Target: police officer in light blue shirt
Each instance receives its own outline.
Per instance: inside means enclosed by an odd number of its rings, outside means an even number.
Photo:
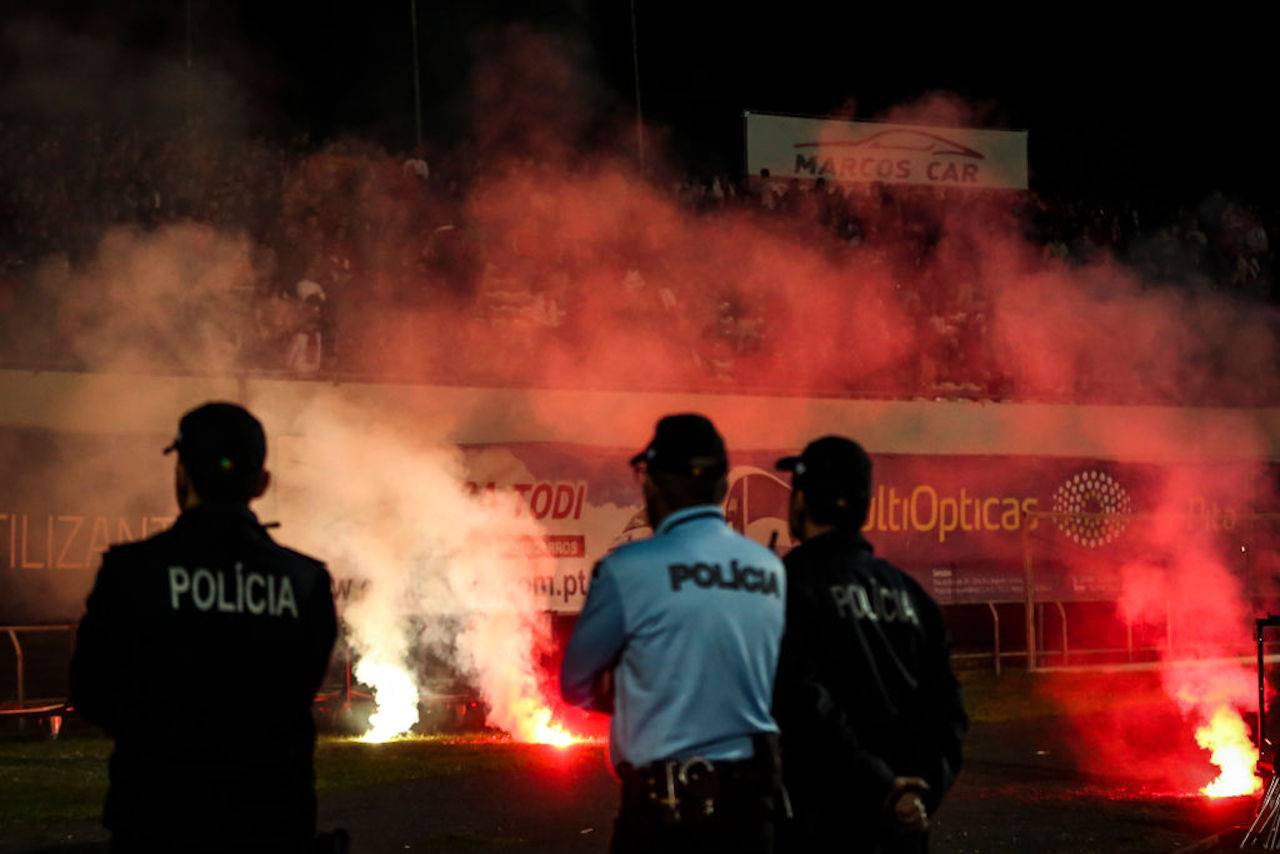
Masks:
[[[777,727],[771,712],[773,685],[785,614],[785,572],[777,555],[731,530],[720,506],[726,493],[728,462],[723,441],[708,418],[685,414],[663,417],[649,446],[630,461],[641,480],[653,537],[616,548],[597,565],[587,599],[568,645],[561,672],[562,694],[570,703],[613,712],[610,753],[624,785],[611,851],[699,851],[772,852],[775,817],[785,801],[777,762]]]

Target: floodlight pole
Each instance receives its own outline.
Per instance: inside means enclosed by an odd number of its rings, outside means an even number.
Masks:
[[[416,9],[416,0],[410,0],[409,6],[411,21],[413,71],[414,106],[415,116],[415,141],[417,146],[421,146],[423,137],[422,107],[420,85],[420,66],[418,28],[418,17]]]
[[[183,85],[183,104],[188,131],[194,126],[193,89],[192,71],[193,63],[193,19],[192,0],[185,0],[184,5],[185,26],[184,31],[184,62]]]
[[[1256,745],[1261,752],[1264,746],[1266,704],[1264,670],[1265,665],[1264,646],[1264,630],[1270,621],[1275,619],[1268,614],[1268,618],[1258,619],[1256,623],[1258,703],[1258,717],[1256,729],[1257,735]]]
[[[1030,514],[1023,516],[1022,539],[1024,556],[1024,595],[1026,642],[1026,664],[1028,673],[1037,669],[1036,623],[1034,613],[1036,600],[1034,571],[1030,533]]]
[[[633,55],[633,67],[635,92],[637,155],[640,168],[643,173],[645,165],[645,158],[641,94],[640,71],[638,45],[638,36],[635,0],[630,0],[631,28]]]
[[[185,67],[189,72],[191,68],[193,59],[193,38],[192,5],[191,0],[185,0]]]

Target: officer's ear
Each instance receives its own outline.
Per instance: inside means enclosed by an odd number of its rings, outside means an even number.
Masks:
[[[662,490],[647,472],[641,480],[642,493],[645,507],[649,514],[651,524],[656,527],[657,522],[653,518],[655,514],[660,517],[668,512],[667,502]]]
[[[647,500],[655,497],[659,495],[659,491],[657,486],[653,481],[647,471],[640,479],[642,494]]]
[[[797,488],[793,485],[790,496],[788,512],[788,522],[791,535],[796,542],[802,542],[805,538],[805,522],[806,516],[805,497],[802,489]]]
[[[793,484],[790,491],[789,500],[790,509],[792,513],[803,512],[805,505],[803,490]]]
[[[269,487],[271,478],[269,471],[264,469],[258,476],[257,482],[250,496],[250,500],[254,500],[261,497]]]
[[[791,495],[791,514],[793,518],[801,522],[809,516],[807,505],[807,496],[803,488],[793,488]]]

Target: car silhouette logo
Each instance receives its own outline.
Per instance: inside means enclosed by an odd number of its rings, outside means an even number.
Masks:
[[[729,488],[725,503],[726,519],[735,530],[747,537],[784,553],[793,545],[788,526],[790,485],[771,472],[754,466],[738,466],[729,472]]]
[[[900,151],[937,156],[956,156],[977,159],[986,159],[982,153],[945,137],[924,131],[893,129],[878,132],[857,140],[823,141],[795,143],[794,148],[861,148],[871,150]]]

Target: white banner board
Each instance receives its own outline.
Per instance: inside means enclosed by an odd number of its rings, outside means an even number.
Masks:
[[[915,126],[829,120],[748,112],[744,114],[748,174],[757,175],[766,168],[774,179],[826,180],[848,183],[889,183],[962,188],[1027,189],[1027,132]]]

